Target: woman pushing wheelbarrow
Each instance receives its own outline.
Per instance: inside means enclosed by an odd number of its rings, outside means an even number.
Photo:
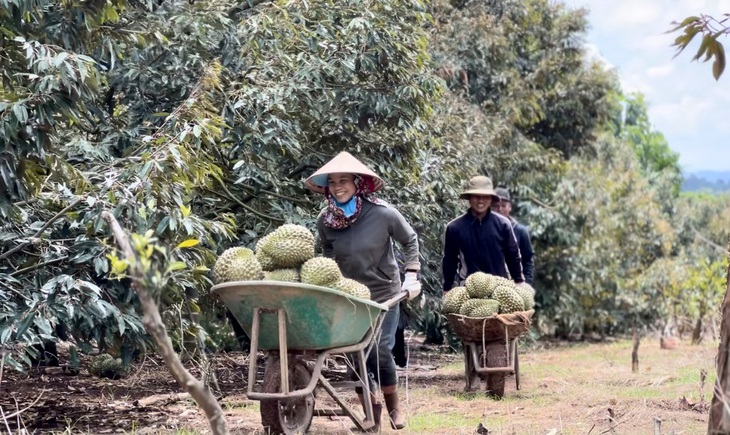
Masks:
[[[345,277],[353,279],[370,288],[372,301],[383,303],[404,291],[408,292],[408,300],[417,297],[422,289],[417,275],[420,269],[418,240],[416,234],[400,212],[374,195],[383,185],[383,180],[371,170],[347,152],[342,152],[309,177],[305,183],[311,191],[325,195],[328,203],[317,218],[317,227],[325,257],[334,258]],[[405,415],[401,408],[398,396],[396,367],[391,352],[399,319],[399,304],[390,307],[383,320],[380,335],[375,346],[368,356],[366,366],[372,385],[380,385],[391,425],[395,429],[405,428]],[[405,257],[405,278],[402,284],[392,245],[393,239],[402,245]],[[373,390],[370,395],[374,416],[375,430],[379,429],[382,406]],[[360,401],[365,408],[366,402],[362,389],[358,387],[357,392]]]
[[[382,391],[391,427],[401,430],[406,424],[398,399],[396,369],[391,351],[399,318],[399,302],[419,296],[421,289],[417,276],[420,267],[416,234],[398,211],[372,194],[383,186],[383,180],[348,153],[341,153],[306,180],[306,187],[325,196],[327,204],[318,217],[317,226],[325,257],[314,257],[314,237],[308,228],[293,224],[286,224],[257,241],[256,253],[245,247],[230,248],[220,256],[216,264],[216,284],[212,290],[224,303],[251,339],[247,392],[248,399],[260,401],[262,424],[267,432],[287,435],[307,433],[313,417],[347,416],[363,431],[379,431],[382,405],[376,394],[378,384]],[[325,360],[331,355],[347,355],[353,362],[351,382],[330,382],[322,373]],[[407,272],[402,284],[393,250],[393,241],[399,242],[404,248]],[[315,391],[318,387],[323,390],[337,403],[338,408],[315,408]],[[364,412],[364,418],[341,397],[341,388],[351,391],[354,387]],[[259,387],[257,380],[258,351],[264,351],[266,356],[263,380]]]

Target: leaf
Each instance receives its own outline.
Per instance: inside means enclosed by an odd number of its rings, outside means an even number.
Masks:
[[[26,108],[25,105],[21,104],[17,104],[13,105],[13,112],[17,119],[19,123],[24,124],[27,122],[28,118],[28,113]]]
[[[8,342],[9,339],[12,333],[12,327],[8,326],[3,328],[2,329],[0,333],[0,344],[4,344],[4,343]]]
[[[718,80],[723,73],[725,68],[726,61],[725,57],[724,48],[722,44],[716,41],[715,58],[715,62],[714,60],[712,69],[713,71],[713,75],[716,81]]]
[[[191,208],[182,204],[181,203],[180,208],[183,218],[187,218],[190,214],[191,212]]]
[[[199,244],[199,240],[195,239],[189,239],[182,242],[178,245],[177,244],[177,249],[180,249],[187,248],[195,246]]]
[[[167,269],[168,273],[176,271],[185,269],[187,266],[185,262],[181,261],[175,261],[170,263]]]
[[[54,60],[54,67],[58,67],[68,58],[69,54],[68,52],[62,52],[56,56]]]
[[[118,329],[120,335],[123,335],[126,329],[124,318],[122,315],[118,315],[120,316],[116,316]]]
[[[16,336],[15,337],[18,341],[27,331],[30,326],[33,323],[35,315],[32,311],[27,313],[25,317],[20,323],[16,332]]]
[[[164,216],[160,221],[156,229],[156,233],[159,235],[162,235],[167,227],[170,221],[170,217],[168,216]]]

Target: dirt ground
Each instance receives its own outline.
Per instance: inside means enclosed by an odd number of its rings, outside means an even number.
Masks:
[[[640,367],[638,372],[631,372],[631,343],[625,340],[609,343],[548,345],[539,342],[521,346],[520,355],[521,390],[515,390],[515,376],[508,377],[504,399],[496,399],[481,392],[464,393],[463,357],[443,349],[423,346],[416,340],[411,340],[409,369],[400,371],[400,392],[408,417],[408,427],[399,433],[452,434],[644,434],[648,433],[687,434],[706,432],[708,408],[714,381],[715,343],[693,346],[684,342],[675,350],[660,350],[658,340],[647,339],[639,349]],[[148,357],[135,364],[130,376],[117,381],[92,377],[85,368],[75,375],[54,368],[38,369],[26,374],[5,371],[0,388],[0,407],[4,416],[21,413],[8,419],[2,432],[21,433],[20,428],[30,433],[79,433],[192,434],[209,433],[203,413],[182,392],[158,358]],[[233,434],[263,434],[258,402],[245,397],[248,356],[242,352],[215,356],[216,375],[221,394],[220,401]],[[356,428],[348,418],[315,417],[309,433],[354,433]],[[331,405],[322,391],[317,397],[317,408]],[[186,364],[195,375],[200,373],[193,362]],[[350,403],[357,402],[353,394],[344,393]],[[341,377],[334,364],[328,373]],[[387,426],[383,432],[396,433]]]

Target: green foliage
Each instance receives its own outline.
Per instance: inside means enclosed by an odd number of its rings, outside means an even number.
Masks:
[[[722,20],[708,15],[702,14],[699,16],[690,16],[679,22],[672,22],[676,26],[669,31],[670,33],[681,31],[682,33],[676,37],[672,46],[677,47],[677,52],[675,56],[678,55],[686,49],[696,36],[701,35],[701,42],[692,60],[699,60],[704,56],[703,63],[713,59],[712,70],[713,77],[718,80],[724,71],[726,63],[726,58],[723,44],[718,41],[718,37],[727,35],[730,31],[726,25],[728,14],[724,14]]]
[[[656,261],[686,255],[685,265],[706,251],[692,234],[707,229],[709,239],[724,245],[730,215],[713,216],[723,205],[677,197],[677,160],[660,133],[652,131],[641,96],[623,97],[616,78],[601,65],[587,61],[580,41],[587,24],[583,13],[546,0],[487,2],[381,0],[288,2],[211,0],[151,2],[99,1],[56,3],[0,0],[0,146],[0,344],[13,347],[10,363],[16,368],[30,364],[33,348],[68,331],[70,341],[84,353],[98,346],[126,362],[149,344],[140,319],[137,299],[125,274],[129,265],[116,257],[100,213],[110,210],[129,233],[177,348],[186,350],[190,343],[227,347],[228,336],[205,331],[223,324],[220,308],[210,296],[210,270],[219,254],[232,245],[253,248],[259,237],[285,221],[311,227],[324,199],[305,190],[302,180],[341,149],[353,153],[387,180],[381,196],[401,210],[419,234],[426,309],[412,312],[413,325],[432,341],[456,343],[441,312],[441,252],[445,225],[468,208],[458,196],[468,178],[483,173],[513,192],[513,215],[530,226],[536,251],[538,317],[543,326],[560,334],[581,331],[622,331],[635,321],[657,321],[674,305],[640,281]]]
[[[629,327],[634,312],[627,308],[625,301],[634,299],[635,289],[626,284],[658,259],[670,253],[673,236],[672,228],[661,212],[659,204],[647,180],[642,177],[630,145],[604,135],[596,144],[596,149],[584,157],[574,157],[569,163],[565,176],[557,188],[554,197],[561,199],[546,213],[538,209],[532,212],[542,225],[532,225],[533,236],[536,240],[535,249],[543,260],[539,269],[536,301],[543,307],[545,319],[555,319],[555,324],[543,325],[558,335],[579,334],[587,332],[611,333]]]
[[[672,192],[674,196],[678,195],[681,187],[682,177],[678,154],[670,149],[668,143],[662,133],[652,130],[647,111],[647,107],[642,94],[634,94],[619,98],[622,109],[622,113],[612,121],[611,125],[617,136],[631,144],[635,149],[643,174],[651,180],[663,177],[668,177],[673,186]]]
[[[364,5],[360,2],[311,2],[307,5],[266,3],[256,6],[217,1],[149,3],[105,2],[67,3],[48,9],[45,4],[10,5],[0,15],[4,55],[0,137],[4,151],[0,165],[4,187],[0,204],[3,217],[0,312],[0,344],[20,344],[11,361],[27,360],[28,345],[54,339],[58,327],[68,329],[74,342],[87,352],[91,346],[116,347],[126,360],[146,342],[135,297],[127,278],[113,279],[126,269],[108,250],[108,234],[100,215],[107,209],[137,238],[153,287],[170,326],[197,312],[196,298],[205,298],[211,283],[207,274],[217,254],[231,244],[250,246],[269,225],[286,221],[311,223],[318,207],[304,193],[301,178],[334,152],[345,148],[359,153],[385,174],[397,167],[403,179],[414,180],[418,173],[413,158],[431,111],[430,101],[441,92],[441,80],[428,73],[427,35],[423,26],[429,18],[420,4],[395,0]],[[192,322],[175,340],[201,332]],[[187,240],[196,240],[199,244],[183,250]]]

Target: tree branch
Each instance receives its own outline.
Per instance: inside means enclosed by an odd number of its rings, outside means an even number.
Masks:
[[[10,273],[10,276],[15,276],[35,270],[43,267],[48,266],[62,262],[68,259],[68,256],[64,256],[46,262],[38,263],[33,265]]]
[[[39,229],[33,237],[29,241],[20,244],[1,255],[0,256],[0,260],[4,260],[27,246],[32,243],[32,240],[37,238],[42,235],[49,226],[55,221],[65,214],[83,200],[81,198],[77,198],[66,207],[59,212],[55,215]]]
[[[131,261],[130,274],[138,279],[132,281],[132,287],[137,294],[143,311],[143,325],[152,338],[169,371],[173,377],[204,411],[208,419],[213,435],[219,435],[229,434],[229,430],[219,403],[203,383],[191,375],[182,364],[178,356],[174,351],[171,340],[168,336],[155,300],[142,282],[143,272],[135,261],[136,257],[126,233],[112,214],[104,210],[102,217],[110,227],[115,238],[123,253]]]
[[[234,201],[243,208],[248,211],[264,219],[270,220],[276,222],[282,222],[280,223],[286,222],[282,219],[273,217],[258,211],[251,207],[247,205],[242,201],[235,197],[225,185],[224,183],[220,183],[221,186],[228,198]]]
[[[721,252],[725,254],[730,254],[730,250],[727,249],[714,242],[706,237],[692,225],[690,225],[690,227],[695,233],[698,238],[709,245]]]

